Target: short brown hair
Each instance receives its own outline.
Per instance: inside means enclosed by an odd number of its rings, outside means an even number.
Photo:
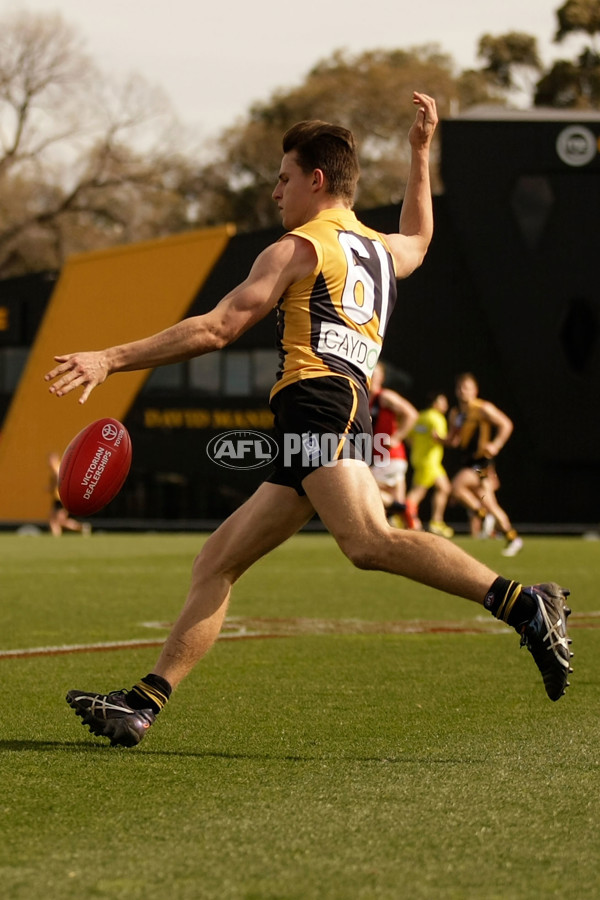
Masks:
[[[479,385],[477,380],[475,376],[470,372],[464,372],[456,376],[455,381],[456,388],[464,382],[468,380],[472,381],[479,390]]]
[[[306,173],[319,169],[323,171],[327,184],[327,190],[332,196],[341,198],[352,204],[360,174],[356,144],[353,133],[345,128],[319,120],[306,120],[298,123],[290,128],[283,136],[283,150],[285,154],[295,151],[300,168]]]

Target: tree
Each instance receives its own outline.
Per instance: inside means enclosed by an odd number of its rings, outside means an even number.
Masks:
[[[600,0],[569,0],[556,12],[558,26],[554,40],[559,43],[571,36],[583,33],[590,39],[590,44],[584,48],[575,61],[557,60],[538,82],[534,100],[536,106],[548,105],[563,108],[600,108],[600,53],[596,39],[600,32]]]
[[[4,277],[30,270],[59,267],[68,253],[162,234],[185,220],[185,200],[174,188],[187,164],[173,152],[163,134],[173,130],[172,117],[163,96],[136,77],[118,86],[101,74],[83,51],[75,32],[58,16],[21,13],[7,18],[0,28],[0,213],[0,276]]]
[[[353,130],[359,142],[362,169],[357,205],[364,208],[399,202],[403,196],[409,165],[409,151],[406,136],[414,115],[411,99],[414,87],[435,95],[441,115],[446,115],[460,107],[463,96],[491,97],[482,81],[475,78],[462,80],[454,76],[452,60],[434,44],[405,50],[374,50],[355,55],[339,50],[315,65],[301,85],[288,91],[277,90],[267,102],[254,104],[245,120],[224,132],[214,149],[214,162],[203,167],[188,188],[199,197],[199,220],[209,225],[229,218],[242,228],[266,227],[280,221],[270,196],[281,158],[281,136],[287,128],[297,121],[314,118],[337,122]],[[435,150],[433,156],[434,188],[440,187]]]
[[[557,11],[558,27],[555,37],[556,42],[560,42],[566,37],[574,33],[583,32],[593,39],[600,31],[600,0],[569,0]]]
[[[410,164],[406,135],[413,118],[411,93],[415,87],[435,95],[442,118],[477,104],[503,104],[535,89],[535,103],[569,107],[600,107],[600,57],[592,40],[600,31],[600,0],[569,0],[558,11],[557,41],[582,31],[592,42],[575,61],[558,61],[544,74],[535,37],[516,31],[497,36],[484,34],[477,45],[482,68],[456,73],[452,59],[436,45],[354,54],[340,50],[315,65],[299,86],[275,91],[266,101],[253,105],[246,116],[201,150],[208,163],[199,166],[173,146],[184,144],[164,96],[137,77],[117,85],[100,72],[82,49],[78,37],[59,16],[22,14],[5,19],[0,29],[0,277],[47,268],[58,268],[69,253],[160,236],[190,228],[232,221],[241,229],[254,229],[280,223],[270,197],[281,156],[281,135],[291,124],[308,117],[336,121],[352,129],[359,140],[362,172],[356,206],[363,209],[401,201]],[[441,190],[436,147],[431,164],[434,190]]]
[[[541,78],[537,85],[534,100],[535,106],[550,106],[560,108],[591,109],[600,109],[600,55],[586,48],[575,62],[564,60],[559,60],[555,62],[548,73]]]
[[[486,61],[482,71],[492,86],[500,90],[503,94],[514,91],[525,92],[530,96],[536,79],[542,71],[542,64],[538,51],[536,38],[521,32],[514,31],[495,37],[489,34],[482,35],[478,45],[478,57]]]

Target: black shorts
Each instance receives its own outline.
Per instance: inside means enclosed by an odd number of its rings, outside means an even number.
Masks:
[[[367,394],[344,376],[321,376],[301,380],[282,389],[273,397],[270,406],[275,418],[273,435],[278,447],[274,473],[266,480],[272,483],[293,487],[301,497],[305,494],[302,484],[303,479],[320,467],[330,464],[339,457],[364,459],[370,464],[372,452],[372,425]]]
[[[465,462],[465,467],[473,469],[479,476],[482,480],[487,477],[491,468],[493,468],[493,459],[482,457],[476,458],[472,456],[466,464]]]

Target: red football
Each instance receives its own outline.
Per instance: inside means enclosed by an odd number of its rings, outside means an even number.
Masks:
[[[109,503],[121,489],[130,469],[132,454],[130,435],[122,423],[112,418],[102,418],[90,424],[75,436],[66,449],[60,465],[58,480],[58,488],[62,504],[72,515],[87,516],[96,513]]]

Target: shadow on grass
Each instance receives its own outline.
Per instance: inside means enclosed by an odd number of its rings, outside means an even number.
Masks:
[[[97,744],[84,741],[0,740],[0,752],[16,751],[20,752],[33,751],[69,751],[110,754],[129,752],[136,756],[178,758],[236,760],[255,761],[310,762],[329,760],[336,760],[350,762],[381,763],[388,764],[405,764],[424,763],[446,765],[461,765],[479,763],[482,759],[470,758],[432,757],[420,758],[406,755],[398,756],[358,756],[347,754],[319,754],[311,755],[289,754],[241,753],[213,750],[187,751],[142,749],[138,748],[112,747],[108,744]]]

